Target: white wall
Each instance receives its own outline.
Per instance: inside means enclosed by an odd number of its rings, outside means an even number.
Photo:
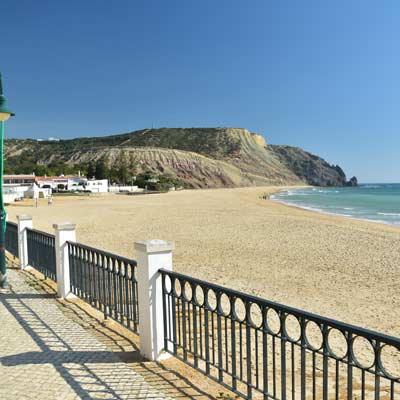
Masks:
[[[103,179],[101,180],[88,180],[85,185],[85,190],[90,190],[91,192],[98,193],[104,193],[108,192],[108,181],[107,179]]]
[[[26,191],[30,189],[31,185],[22,186],[16,185],[10,185],[6,184],[5,186],[4,184],[4,194],[8,195],[12,195],[16,197],[14,198],[23,198],[24,196],[25,191]]]
[[[38,190],[39,194],[39,198],[46,198],[51,197],[52,193],[52,189],[48,189],[47,188],[43,189],[40,189]],[[27,198],[34,198],[34,190],[28,190],[24,192],[24,197]]]
[[[137,186],[127,186],[111,185],[113,186],[109,186],[109,192],[114,192],[112,193],[124,191],[134,192],[143,191],[143,189],[142,189]]]

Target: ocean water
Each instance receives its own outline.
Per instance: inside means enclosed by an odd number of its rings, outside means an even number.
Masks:
[[[271,199],[277,201],[306,209],[360,219],[368,220],[400,226],[400,183],[393,184],[362,184],[358,187],[332,188],[313,188],[289,190],[285,190],[270,196]]]

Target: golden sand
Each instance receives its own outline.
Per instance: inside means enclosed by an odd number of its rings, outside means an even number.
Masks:
[[[394,335],[400,336],[400,297],[399,293],[400,271],[400,229],[386,225],[320,214],[283,205],[261,198],[263,194],[274,192],[277,187],[207,190],[193,190],[141,196],[108,195],[85,197],[56,197],[51,207],[43,199],[36,208],[29,202],[8,206],[9,219],[15,221],[18,214],[33,215],[35,228],[51,232],[53,223],[67,221],[77,223],[77,241],[126,256],[134,258],[133,241],[148,239],[167,239],[175,242],[174,269],[183,273],[332,318]]]

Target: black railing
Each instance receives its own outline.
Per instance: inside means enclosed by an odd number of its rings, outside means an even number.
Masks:
[[[18,225],[12,222],[7,222],[6,227],[5,244],[6,250],[10,253],[15,257],[18,257]]]
[[[55,236],[35,229],[27,229],[28,264],[36,269],[43,274],[45,278],[49,278],[56,282],[56,271],[55,248]]]
[[[355,400],[374,399],[400,399],[400,340],[395,338],[315,315],[166,270],[159,270],[162,274],[165,349],[169,352],[244,398],[284,399],[351,399]]]
[[[136,332],[138,332],[138,305],[136,271],[136,261],[125,258],[81,244],[72,242],[68,242],[70,269],[71,291],[73,293],[104,313],[104,317],[110,317]]]

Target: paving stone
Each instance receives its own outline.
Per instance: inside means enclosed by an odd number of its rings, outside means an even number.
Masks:
[[[136,372],[80,325],[65,315],[56,300],[47,294],[43,294],[27,283],[23,275],[18,271],[10,269],[8,273],[10,284],[10,289],[0,291],[0,400],[38,399],[42,400],[107,399],[163,399],[168,398],[157,388],[148,383],[142,375]]]

